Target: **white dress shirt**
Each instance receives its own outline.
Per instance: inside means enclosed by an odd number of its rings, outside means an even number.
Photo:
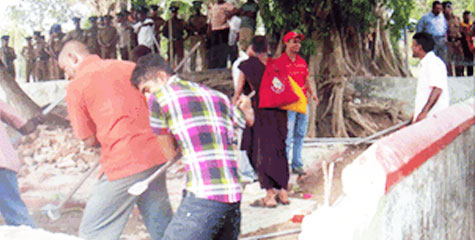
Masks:
[[[428,116],[432,115],[448,107],[450,103],[447,80],[447,74],[446,67],[443,61],[438,57],[431,50],[420,62],[420,68],[419,72],[415,102],[414,121],[422,110],[428,101],[431,92],[433,87],[441,88],[442,92],[437,101],[434,105],[429,111]]]

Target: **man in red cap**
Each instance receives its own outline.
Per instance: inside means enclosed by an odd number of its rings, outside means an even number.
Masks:
[[[301,88],[306,97],[310,96],[318,106],[319,100],[313,92],[310,86],[308,76],[309,75],[308,66],[305,60],[298,55],[301,47],[301,42],[304,38],[304,35],[291,31],[284,36],[285,52],[275,61],[280,66],[285,66],[287,72]],[[292,173],[301,175],[305,174],[303,168],[303,164],[301,154],[303,146],[303,140],[306,134],[309,120],[308,114],[297,113],[289,110],[287,114],[288,116],[288,133],[286,141],[286,146],[287,158],[292,160],[291,166],[292,168]],[[292,151],[292,157],[289,155]]]

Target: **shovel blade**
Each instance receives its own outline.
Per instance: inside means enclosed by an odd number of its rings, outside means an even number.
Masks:
[[[61,216],[60,211],[59,213],[59,209],[52,209],[54,210],[47,211],[46,215],[48,216],[51,221],[54,221],[58,220]]]
[[[133,185],[128,189],[128,193],[134,196],[138,196],[140,195],[147,190],[148,186],[149,185],[145,182],[138,182]]]
[[[56,205],[50,203],[48,204],[47,204],[41,208],[43,214],[47,215],[50,220],[55,221],[59,219],[61,215],[59,210]]]

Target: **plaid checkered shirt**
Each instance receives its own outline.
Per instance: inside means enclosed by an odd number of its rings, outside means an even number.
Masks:
[[[198,84],[182,80],[173,75],[167,84],[149,96],[148,102],[151,113],[151,126],[156,135],[171,132],[177,141],[183,156],[182,160],[184,164],[187,177],[186,190],[195,194],[197,198],[207,199],[227,203],[240,202],[242,191],[237,167],[236,153],[232,147],[234,135],[234,128],[244,128],[246,123],[243,112],[231,104],[226,95]]]

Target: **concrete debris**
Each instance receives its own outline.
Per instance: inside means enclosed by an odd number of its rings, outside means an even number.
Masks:
[[[21,174],[25,172],[38,172],[38,170],[45,170],[42,168],[50,168],[55,169],[55,172],[59,171],[60,174],[71,173],[71,169],[77,172],[83,172],[90,168],[99,154],[99,149],[86,148],[83,143],[74,136],[71,128],[54,128],[43,126],[39,126],[37,130],[32,134],[24,137],[20,140],[17,150],[20,158],[24,161],[25,165],[20,173]]]

